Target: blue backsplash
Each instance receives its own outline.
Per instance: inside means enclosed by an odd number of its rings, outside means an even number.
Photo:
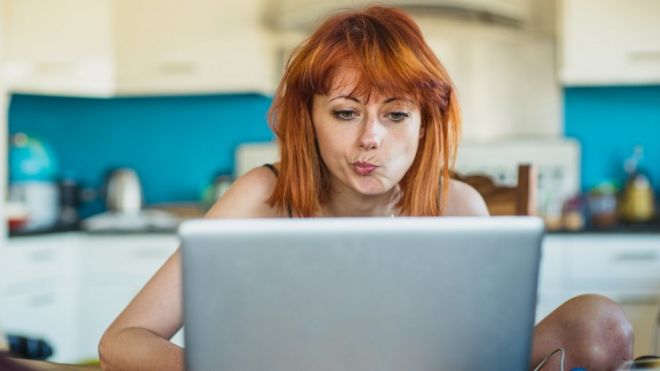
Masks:
[[[125,165],[136,169],[142,181],[146,203],[199,201],[203,188],[219,173],[230,173],[233,169],[235,148],[242,142],[256,142],[273,140],[273,135],[267,123],[267,113],[272,98],[256,95],[218,95],[106,99],[13,95],[10,102],[9,117],[9,133],[24,132],[42,138],[53,146],[59,158],[62,172],[79,180],[88,186],[99,187],[108,169]]]
[[[10,102],[9,121],[10,134],[21,131],[43,138],[52,144],[59,156],[62,170],[90,186],[98,186],[109,168],[127,165],[136,169],[141,178],[147,203],[199,200],[202,189],[219,173],[230,173],[233,169],[235,147],[242,142],[268,141],[274,139],[265,119],[272,99],[258,95],[223,95],[101,99],[14,95]],[[604,180],[624,180],[622,162],[637,144],[644,145],[647,167],[657,190],[660,186],[660,86],[565,88],[565,135],[579,140],[582,146],[582,188],[586,190]]]
[[[587,190],[605,180],[613,180],[622,183],[625,178],[622,161],[631,156],[635,145],[642,145],[644,149],[644,166],[649,173],[655,189],[660,191],[660,86],[636,86],[632,87],[607,87],[567,88],[564,95],[565,135],[579,140],[582,149],[581,178],[581,188]]]

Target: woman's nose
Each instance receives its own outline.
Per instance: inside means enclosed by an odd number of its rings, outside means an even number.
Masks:
[[[365,124],[360,136],[359,140],[360,148],[364,150],[370,150],[378,148],[380,144],[382,135],[381,130],[381,126],[377,119],[369,119]]]

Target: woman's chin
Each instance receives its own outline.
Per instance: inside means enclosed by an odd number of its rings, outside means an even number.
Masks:
[[[388,191],[389,189],[379,182],[375,180],[371,179],[360,179],[354,183],[354,189],[361,194],[367,196],[371,196],[380,195]]]

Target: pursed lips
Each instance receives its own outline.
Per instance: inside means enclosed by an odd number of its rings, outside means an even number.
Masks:
[[[358,175],[365,176],[370,174],[378,168],[378,166],[374,164],[367,162],[361,161],[357,161],[352,164],[352,166],[354,170]]]

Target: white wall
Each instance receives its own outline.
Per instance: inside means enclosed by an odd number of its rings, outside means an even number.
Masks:
[[[7,112],[7,96],[5,91],[1,84],[3,83],[0,80],[0,249],[5,246],[7,230],[6,229],[7,225],[5,216],[6,192],[6,187],[8,179],[6,165],[7,167],[7,150],[6,146],[7,142]]]
[[[4,29],[3,25],[5,1],[0,0],[0,249],[4,246],[6,239],[6,229],[7,225],[4,214],[5,208],[7,177],[7,150],[6,146],[7,142],[7,133],[8,99],[6,91],[3,85],[4,82],[2,64],[3,60],[4,34]]]

